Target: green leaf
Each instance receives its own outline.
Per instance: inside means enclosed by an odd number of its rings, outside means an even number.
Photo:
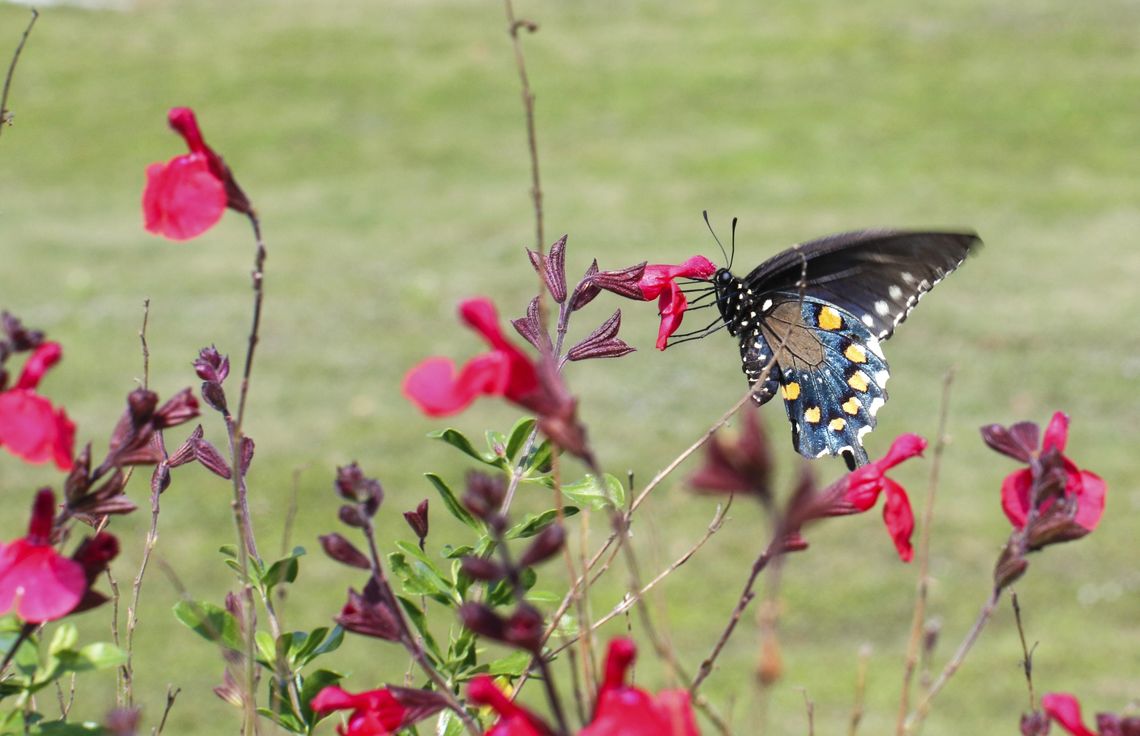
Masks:
[[[257,713],[261,716],[275,723],[282,729],[292,733],[301,734],[306,734],[309,729],[301,721],[298,717],[291,712],[283,711],[279,712],[267,707],[262,706],[257,708]]]
[[[243,651],[240,632],[236,618],[223,608],[207,602],[197,602],[179,601],[173,608],[174,615],[183,624],[209,641],[218,643],[235,651]]]
[[[277,644],[270,633],[267,631],[258,630],[255,634],[255,643],[260,656],[258,661],[271,670],[276,671],[275,664],[277,660]]]
[[[510,528],[505,535],[506,539],[527,538],[535,535],[556,521],[559,515],[558,509],[551,509],[536,515],[528,514],[523,521]],[[564,506],[562,512],[564,517],[569,517],[578,513],[579,509],[573,506]]]
[[[413,559],[413,567],[418,575],[430,581],[431,585],[435,586],[439,592],[444,594],[453,602],[458,605],[462,602],[455,590],[450,579],[422,549],[416,544],[400,540],[395,543],[396,547]]]
[[[529,417],[525,417],[516,422],[510,432],[506,444],[506,457],[513,463],[517,454],[523,447],[526,441],[530,436],[536,424],[536,419]]]
[[[302,706],[302,715],[310,730],[321,720],[332,713],[319,714],[312,710],[309,702],[325,687],[336,684],[342,680],[345,675],[331,670],[319,669],[303,677],[299,693]]]
[[[528,668],[532,657],[527,651],[518,651],[510,655],[490,662],[487,669],[487,674],[494,676],[507,676],[513,678],[520,677]]]
[[[273,563],[260,579],[262,584],[269,590],[282,583],[294,583],[299,571],[299,557],[305,555],[307,551],[299,546],[294,548],[290,555]]]
[[[441,440],[482,463],[498,467],[503,464],[503,460],[492,453],[483,453],[476,449],[467,437],[459,431],[452,428],[442,429],[428,433],[429,438]]]
[[[28,732],[33,735],[50,736],[85,736],[100,735],[110,733],[98,724],[93,722],[76,723],[60,721],[52,721],[50,722],[42,722],[31,728]]]
[[[110,643],[104,642],[95,642],[82,647],[77,654],[84,664],[84,669],[99,670],[114,668],[126,662],[126,653],[118,647]]]
[[[466,732],[465,727],[463,723],[454,712],[449,709],[440,713],[434,733],[444,736],[463,736]]]
[[[623,508],[625,501],[625,490],[620,480],[609,474],[604,474],[602,482],[595,475],[587,474],[580,480],[570,484],[563,485],[561,489],[563,495],[581,505],[586,505],[595,510],[603,510],[609,507]]]
[[[526,462],[526,467],[528,471],[535,471],[541,473],[549,472],[552,460],[553,445],[549,440],[545,440],[536,448]]]
[[[454,547],[450,545],[444,545],[441,551],[442,557],[449,559],[460,559],[465,556],[471,555],[474,549],[473,545],[461,545],[457,547]]]
[[[562,595],[556,593],[551,591],[531,590],[526,595],[526,600],[534,604],[538,604],[556,606],[560,604],[562,600]]]
[[[313,649],[306,662],[307,663],[319,656],[336,651],[340,646],[344,639],[344,630],[340,625],[336,625],[320,645]]]
[[[77,628],[74,624],[68,622],[59,624],[56,628],[48,648],[49,655],[54,656],[64,650],[71,649],[78,643],[79,635]]]
[[[388,560],[393,573],[400,581],[403,592],[415,596],[421,595],[430,597],[446,605],[452,602],[450,584],[445,581],[441,575],[435,574],[414,558],[410,561],[404,553],[398,552],[389,553]]]
[[[453,492],[439,476],[433,473],[425,473],[425,477],[429,480],[439,493],[445,506],[452,515],[467,526],[478,531],[482,530],[482,523],[475,519],[462,505]]]
[[[343,638],[344,630],[337,626],[330,630],[328,627],[319,627],[309,632],[293,632],[293,637],[288,655],[291,662],[298,668],[304,667],[315,658],[328,651],[336,650]]]

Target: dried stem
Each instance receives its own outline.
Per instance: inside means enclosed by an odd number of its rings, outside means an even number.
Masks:
[[[15,69],[28,38],[39,15],[38,11],[34,7],[31,11],[31,17],[14,52],[8,68],[2,94],[0,94],[0,133],[10,122],[12,117],[7,106],[11,84],[14,77]]]
[[[534,95],[530,87],[519,31],[524,29],[532,33],[538,30],[538,25],[530,21],[516,19],[512,1],[504,0],[504,5],[521,86],[521,95],[525,113],[531,168],[531,190],[535,219],[536,248],[541,252],[545,243],[543,223],[543,197],[540,180],[535,119]]]
[[[849,722],[848,736],[856,736],[858,728],[865,712],[866,683],[871,651],[870,647],[866,645],[860,648],[855,690],[855,697]]]
[[[239,404],[236,420],[237,434],[241,435],[244,419],[250,379],[256,347],[259,342],[259,335],[264,293],[264,267],[267,255],[262,236],[259,218],[253,212],[248,215],[253,230],[256,244],[255,264],[251,276],[254,299],[252,322],[248,338],[247,352],[243,372]]]
[[[919,565],[916,596],[905,661],[896,730],[897,736],[903,736],[910,700],[910,693],[914,675],[919,659],[924,632],[924,624],[930,581],[929,569],[934,505],[938,489],[941,464],[947,440],[946,433],[951,392],[955,371],[951,369],[944,375],[936,442],[932,455],[930,475],[922,519],[918,548],[918,559]]]
[[[805,688],[802,692],[804,700],[808,729],[808,736],[814,736],[814,704],[810,698],[806,689]]]
[[[126,637],[126,661],[121,668],[121,675],[127,707],[133,707],[133,643],[134,631],[137,626],[139,605],[144,577],[152,553],[158,541],[158,521],[160,513],[160,497],[163,487],[163,481],[168,471],[167,459],[164,451],[164,458],[156,467],[151,482],[151,521],[145,540],[140,566],[132,584],[131,600],[127,610]]]
[[[961,666],[966,656],[979,637],[986,624],[992,615],[1000,599],[1002,588],[995,586],[992,590],[989,598],[981,610],[977,619],[951,660],[945,666],[937,679],[906,722],[906,734],[913,734],[928,714],[934,699]]]
[[[1028,647],[1021,616],[1021,610],[1017,594],[1011,591],[1011,601],[1017,628],[1023,652],[1022,664],[1027,683],[1029,706],[1029,711],[1036,710],[1036,701],[1032,677],[1032,649]]]
[[[143,363],[143,374],[142,389],[148,389],[149,379],[149,361],[150,357],[147,339],[147,330],[149,319],[149,314],[150,298],[144,299],[144,310],[143,321],[139,333]]]
[[[165,705],[161,719],[157,727],[152,730],[152,736],[158,736],[163,732],[169,715],[175,703],[177,696],[181,693],[181,688],[176,688],[168,684],[168,686]]]

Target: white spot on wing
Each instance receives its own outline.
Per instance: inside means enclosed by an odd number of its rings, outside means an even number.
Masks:
[[[885,404],[885,400],[880,397],[877,397],[872,400],[868,409],[869,414],[873,417],[876,416],[878,410]]]
[[[907,272],[902,272],[900,275],[902,279],[906,284],[911,285],[915,283],[915,277],[911,273]]]
[[[896,285],[890,285],[888,292],[891,299],[897,301],[901,299],[903,293],[901,288]]]
[[[863,437],[868,434],[873,430],[872,426],[868,424],[860,428],[857,432],[857,438],[861,446],[863,441]]]
[[[890,305],[885,300],[880,300],[875,302],[874,306],[875,312],[881,316],[886,316],[890,310]]]
[[[874,318],[869,314],[865,314],[862,318],[862,322],[869,327],[873,327],[875,323]]]
[[[762,311],[767,311],[772,307],[773,303],[771,299],[766,299],[762,306]]]

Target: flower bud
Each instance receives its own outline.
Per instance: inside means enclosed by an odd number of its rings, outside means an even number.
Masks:
[[[338,532],[318,537],[324,552],[331,558],[348,566],[367,570],[371,569],[371,561],[346,538]]]

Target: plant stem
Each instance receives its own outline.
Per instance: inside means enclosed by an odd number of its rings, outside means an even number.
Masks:
[[[10,114],[7,105],[11,85],[14,75],[16,66],[28,38],[39,15],[38,11],[34,7],[31,11],[32,16],[14,52],[8,68],[2,93],[0,97],[0,133],[9,122]]]
[[[519,32],[522,27],[532,33],[538,30],[538,25],[530,21],[516,20],[512,0],[504,0],[504,5],[521,86],[521,95],[525,113],[531,168],[531,190],[535,219],[536,249],[541,253],[545,243],[543,223],[543,194],[541,189],[535,120],[534,95],[530,87]]]
[[[168,471],[167,460],[164,449],[164,458],[156,467],[151,479],[151,521],[145,540],[139,569],[132,584],[131,600],[127,612],[126,637],[126,662],[121,669],[127,707],[133,707],[133,635],[138,622],[138,610],[144,576],[152,553],[158,541],[158,521],[160,513],[160,499],[163,479]]]

